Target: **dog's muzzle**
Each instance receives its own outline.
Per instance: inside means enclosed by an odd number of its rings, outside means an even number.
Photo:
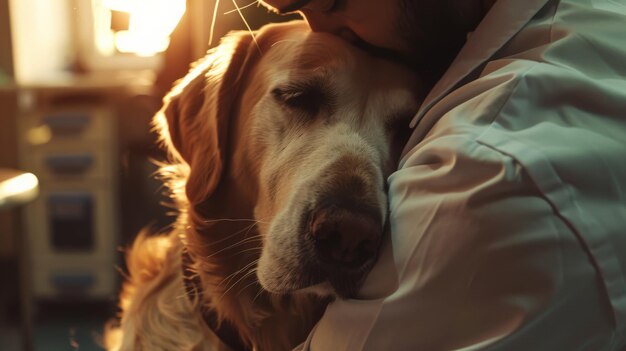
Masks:
[[[347,272],[359,270],[367,260],[371,259],[377,252],[381,234],[381,223],[380,218],[373,218],[368,214],[332,205],[313,212],[310,223],[310,229],[314,244],[316,254],[319,261],[323,266],[332,267]]]
[[[383,231],[382,220],[379,210],[371,206],[351,203],[350,199],[335,198],[331,197],[311,211],[308,224],[311,242],[318,267],[340,297],[349,298],[355,295],[360,284],[375,261],[379,250]]]

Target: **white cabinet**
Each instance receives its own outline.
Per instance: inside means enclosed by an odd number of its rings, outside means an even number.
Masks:
[[[116,270],[117,244],[119,234],[117,192],[117,171],[116,127],[117,115],[114,89],[85,88],[75,87],[68,89],[61,87],[46,86],[21,89],[19,93],[21,104],[18,120],[21,168],[37,175],[40,182],[40,196],[23,210],[24,226],[32,280],[32,294],[35,299],[79,298],[88,299],[108,299],[115,295],[118,286],[119,274]]]

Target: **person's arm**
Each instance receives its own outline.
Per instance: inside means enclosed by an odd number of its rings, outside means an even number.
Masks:
[[[532,65],[518,74],[510,74],[515,67],[503,70],[499,86],[486,79],[483,90],[476,86],[464,96],[457,95],[437,106],[443,115],[426,134],[425,138],[410,148],[399,169],[389,178],[391,249],[377,264],[388,267],[369,276],[364,291],[381,284],[393,288],[380,296],[368,295],[366,300],[337,301],[330,306],[305,345],[303,350],[547,350],[617,350],[623,336],[615,325],[615,315],[619,313],[620,289],[606,290],[624,283],[619,261],[626,249],[626,243],[619,235],[624,223],[625,184],[615,175],[626,177],[626,167],[616,163],[624,144],[610,138],[620,135],[615,131],[597,132],[617,120],[610,117],[570,108],[574,101],[548,105],[562,90],[552,89],[547,82],[567,82],[569,87],[587,87],[589,82],[568,81],[567,70],[562,77],[547,77],[558,72],[549,67]],[[537,89],[537,82],[547,78],[546,90]],[[588,227],[601,216],[605,219],[597,227]],[[594,117],[594,127],[579,128]],[[536,105],[521,104],[526,98]]]

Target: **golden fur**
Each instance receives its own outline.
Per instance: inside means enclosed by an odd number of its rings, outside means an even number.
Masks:
[[[181,259],[182,247],[177,235],[150,237],[143,233],[138,236],[132,247],[127,253],[128,278],[120,296],[120,307],[124,313],[121,322],[123,329],[110,326],[106,334],[106,345],[109,349],[122,350],[213,350],[212,346],[216,339],[202,321],[201,315],[197,313],[198,303],[197,298],[194,302],[187,297],[182,279]]]
[[[247,33],[231,34],[192,69],[166,97],[164,106],[155,118],[155,126],[171,156],[171,162],[162,166],[161,174],[179,211],[175,227],[168,235],[153,237],[140,235],[127,255],[128,277],[120,297],[121,321],[106,333],[107,347],[112,350],[211,350],[215,338],[202,320],[200,304],[214,310],[220,320],[227,320],[235,326],[242,340],[253,350],[290,350],[304,340],[333,294],[331,285],[299,266],[303,250],[295,241],[298,218],[305,218],[305,199],[310,204],[318,194],[345,188],[358,190],[357,200],[371,205],[384,220],[386,216],[385,178],[394,167],[394,152],[390,146],[395,134],[388,126],[407,119],[416,108],[416,83],[406,71],[392,64],[372,59],[338,39],[326,34],[311,34],[303,21],[267,26],[256,34],[256,41]],[[322,114],[341,122],[300,121],[304,114],[276,99],[275,85],[316,77],[322,87],[335,82],[336,102],[326,104]],[[191,300],[185,293],[181,262],[182,248],[187,250],[202,284],[204,300]],[[370,256],[347,291],[353,291],[376,259]]]

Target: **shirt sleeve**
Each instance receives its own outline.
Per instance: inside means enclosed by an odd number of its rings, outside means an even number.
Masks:
[[[431,136],[409,155],[403,167],[390,178],[390,196],[393,230],[394,255],[400,284],[398,290],[387,299],[371,330],[366,350],[422,350],[573,350],[591,339],[606,340],[606,331],[611,322],[603,301],[595,270],[577,237],[538,190],[531,177],[515,159],[464,135],[446,132],[445,136]],[[556,341],[552,325],[567,324],[572,332]],[[384,333],[395,334],[399,331],[400,337],[385,338]]]
[[[624,279],[615,260],[615,250],[626,249],[618,231],[623,222],[622,195],[609,195],[623,186],[615,175],[625,170],[608,169],[604,162],[619,155],[618,143],[601,149],[586,147],[597,133],[589,129],[574,128],[581,133],[576,143],[563,133],[572,129],[575,118],[583,120],[588,112],[523,107],[523,97],[541,101],[530,94],[544,94],[547,101],[552,97],[532,84],[532,80],[546,75],[534,66],[508,69],[529,75],[505,72],[480,81],[464,90],[466,96],[451,96],[435,112],[442,116],[406,154],[400,168],[389,177],[390,235],[382,256],[362,289],[367,293],[358,300],[339,300],[332,303],[301,350],[547,350],[618,350],[623,337],[615,326],[615,306],[620,306]],[[584,224],[598,219],[601,207],[617,216],[603,221],[595,230]],[[549,81],[566,81],[564,77],[550,77]],[[589,172],[587,166],[603,172]]]

